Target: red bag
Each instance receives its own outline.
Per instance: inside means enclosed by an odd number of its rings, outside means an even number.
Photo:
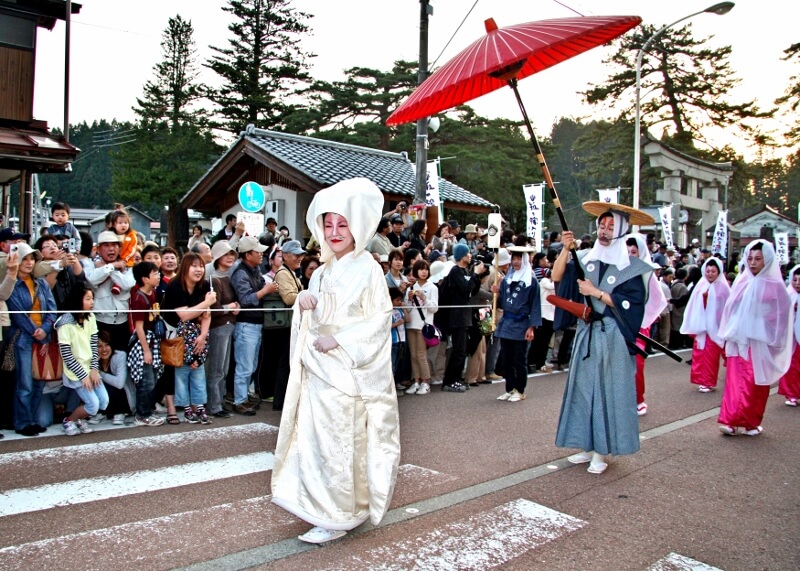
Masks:
[[[61,380],[63,371],[63,365],[58,342],[54,331],[51,336],[51,341],[44,344],[34,341],[32,347],[32,370],[31,375],[33,379],[41,381],[48,381]]]

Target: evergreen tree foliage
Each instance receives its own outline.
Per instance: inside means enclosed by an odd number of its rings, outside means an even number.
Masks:
[[[798,121],[797,110],[800,105],[800,74],[795,74],[790,79],[790,84],[786,89],[784,95],[776,100],[776,104],[780,106],[789,123],[789,127],[785,135],[788,142],[793,145],[800,144],[800,119]],[[785,50],[783,60],[796,63],[800,63],[800,43],[796,43]]]
[[[136,142],[118,148],[114,155],[114,171],[111,192],[115,199],[148,211],[152,205],[168,208],[168,243],[173,246],[184,246],[189,236],[187,211],[180,206],[179,200],[196,182],[218,155],[221,150],[213,140],[202,110],[198,110],[195,106],[203,92],[195,83],[196,69],[192,24],[177,16],[170,19],[163,35],[162,48],[163,60],[154,66],[154,79],[145,83],[143,96],[134,110],[140,119],[135,129]]]
[[[753,100],[739,103],[731,102],[728,92],[739,83],[729,63],[730,45],[714,49],[705,46],[710,38],[698,40],[691,35],[691,24],[681,28],[666,30],[653,44],[643,58],[641,69],[641,118],[643,126],[660,126],[670,133],[674,147],[690,152],[698,142],[710,147],[715,146],[702,135],[703,129],[711,125],[736,128],[747,134],[753,133],[753,126],[748,120],[769,117],[772,112],[762,112]],[[635,106],[635,80],[636,58],[639,50],[656,31],[655,26],[644,26],[616,40],[619,50],[603,62],[617,65],[620,70],[610,76],[605,83],[592,87],[583,94],[589,104],[603,104],[619,110],[621,116],[631,117]]]
[[[72,164],[72,172],[64,174],[39,174],[40,188],[54,201],[62,201],[76,208],[111,208],[113,201],[109,194],[112,176],[110,151],[125,141],[129,141],[132,127],[130,123],[120,123],[113,121],[99,120],[90,125],[85,122],[70,126],[71,142],[81,150],[76,161]]]
[[[302,112],[292,124],[287,121],[287,130],[308,135],[331,129],[340,134],[345,133],[353,135],[367,146],[388,150],[392,136],[399,129],[386,126],[385,121],[402,100],[412,93],[417,83],[416,72],[417,62],[398,60],[389,72],[363,67],[355,67],[345,70],[346,80],[337,82],[317,81],[301,93],[305,95],[313,112]]]
[[[219,106],[218,113],[221,118],[214,126],[235,134],[240,133],[250,123],[260,128],[283,130],[285,118],[298,106],[289,102],[297,86],[309,80],[307,59],[314,55],[301,50],[301,37],[309,31],[305,21],[312,16],[291,7],[291,0],[229,0],[222,10],[234,16],[236,20],[227,27],[233,35],[227,48],[210,46],[217,53],[204,64],[222,77],[223,85],[209,96]]]

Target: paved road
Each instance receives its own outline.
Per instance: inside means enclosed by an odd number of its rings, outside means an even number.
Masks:
[[[401,469],[391,511],[377,529],[367,524],[344,539],[322,547],[305,545],[295,538],[309,526],[269,503],[269,482],[280,415],[271,411],[201,426],[112,429],[75,437],[55,436],[0,441],[0,570],[123,569],[418,569],[675,570],[680,569],[797,570],[800,523],[800,410],[786,407],[778,394],[770,397],[761,437],[724,437],[717,432],[716,418],[721,392],[700,395],[688,382],[689,368],[658,355],[647,360],[649,415],[641,417],[642,451],[632,456],[612,458],[607,472],[594,476],[564,460],[570,452],[552,446],[566,374],[558,373],[530,377],[527,401],[512,403],[496,401],[503,384],[485,385],[461,394],[439,392],[400,398],[402,448]]]

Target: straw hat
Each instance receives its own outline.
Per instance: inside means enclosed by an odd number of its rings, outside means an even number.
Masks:
[[[583,209],[588,213],[596,217],[608,212],[618,213],[628,219],[630,224],[635,225],[651,225],[655,222],[652,216],[640,210],[621,204],[598,201],[588,201],[583,203]]]

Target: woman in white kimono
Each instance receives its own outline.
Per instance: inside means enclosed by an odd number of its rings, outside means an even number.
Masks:
[[[682,334],[695,336],[692,353],[690,382],[699,386],[698,391],[702,393],[709,393],[716,389],[724,342],[720,337],[719,329],[723,310],[730,293],[730,288],[722,272],[723,265],[719,259],[712,257],[707,260],[702,267],[703,277],[694,288],[687,304],[682,325],[680,330]]]
[[[306,222],[321,247],[321,266],[312,275],[308,290],[300,293],[293,309],[291,372],[278,436],[272,480],[273,502],[316,527],[298,538],[309,543],[322,543],[338,538],[368,520],[378,525],[388,508],[395,484],[400,455],[398,401],[392,376],[390,331],[392,306],[381,267],[365,248],[380,218],[383,196],[369,179],[360,178],[343,181],[317,193],[308,210]]]
[[[727,357],[726,380],[718,421],[720,431],[727,435],[741,434],[755,436],[763,432],[761,424],[772,384],[777,383],[790,367],[793,347],[792,304],[781,275],[779,264],[772,244],[764,240],[757,240],[747,245],[744,255],[745,263],[736,279],[722,313],[719,336],[725,343],[725,353]]]
[[[800,398],[800,312],[797,311],[798,298],[800,295],[800,265],[795,265],[788,274],[789,283],[786,289],[791,301],[793,317],[793,331],[794,335],[793,344],[793,350],[791,362],[789,369],[780,379],[778,387],[778,394],[785,397],[785,402],[786,406],[796,407]]]

